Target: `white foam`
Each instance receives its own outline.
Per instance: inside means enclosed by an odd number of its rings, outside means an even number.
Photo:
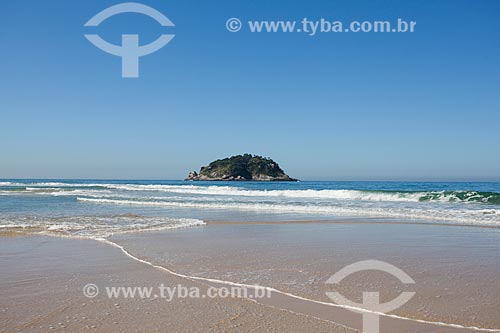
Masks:
[[[301,190],[252,190],[228,186],[206,186],[184,185],[129,185],[107,184],[106,187],[111,188],[130,191],[154,191],[176,193],[233,196],[264,197],[304,198],[315,198],[345,200],[359,200],[382,201],[418,201],[421,196],[425,194],[425,192],[406,193],[402,192],[395,192],[389,193],[352,190],[315,190],[311,189]]]
[[[73,183],[51,182],[0,182],[0,186],[8,186],[27,187],[25,186],[32,187],[107,187],[105,186],[109,184],[103,184],[97,183],[93,184],[85,183]]]
[[[22,231],[28,231],[34,228],[43,232],[52,232],[63,233],[69,236],[87,237],[91,238],[102,237],[107,237],[113,234],[117,234],[139,232],[165,230],[205,225],[205,221],[195,219],[160,217],[151,217],[131,215],[115,215],[111,216],[84,216],[50,217],[37,216],[3,217],[0,218],[0,229],[10,229]]]
[[[405,207],[406,208],[394,207],[362,207],[356,206],[348,207],[342,206],[306,204],[302,205],[283,203],[263,203],[259,202],[255,203],[231,202],[223,203],[219,202],[213,203],[194,202],[192,201],[176,202],[161,200],[151,201],[77,197],[78,201],[90,202],[101,204],[132,205],[146,206],[177,207],[207,209],[264,211],[272,212],[287,213],[324,214],[338,216],[354,216],[409,219],[436,221],[453,221],[458,224],[500,226],[500,219],[495,215],[489,214],[484,214],[480,211],[460,210],[456,209],[450,210],[435,210]]]

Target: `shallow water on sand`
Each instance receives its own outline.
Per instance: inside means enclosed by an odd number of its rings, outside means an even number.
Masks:
[[[209,224],[203,227],[166,232],[116,236],[111,239],[122,245],[135,256],[149,260],[183,274],[225,280],[240,283],[268,286],[297,295],[321,301],[332,302],[324,293],[336,290],[349,299],[361,303],[362,291],[380,291],[381,301],[389,301],[404,291],[415,291],[417,295],[405,305],[392,313],[410,318],[489,328],[500,328],[500,287],[497,280],[500,275],[500,232],[496,230],[466,227],[356,223],[316,223],[312,224]],[[383,272],[369,271],[356,273],[335,286],[324,284],[328,278],[343,267],[358,261],[372,259],[385,261],[402,269],[417,282],[410,286],[401,284],[397,279]]]

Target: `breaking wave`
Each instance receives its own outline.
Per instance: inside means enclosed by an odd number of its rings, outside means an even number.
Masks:
[[[494,205],[500,205],[500,193],[494,192],[468,191],[464,190],[456,191],[398,191],[376,190],[326,189],[315,190],[317,189],[255,190],[232,186],[207,186],[185,185],[137,184],[111,184],[107,183],[81,184],[54,182],[20,183],[11,182],[0,182],[0,187],[3,187],[1,194],[28,193],[55,195],[77,195],[84,196],[88,193],[94,195],[111,191],[134,191],[170,193],[192,195],[205,195],[243,197],[293,198],[298,199],[317,199],[350,200],[385,202],[435,202],[482,203]]]
[[[319,216],[323,218],[352,217],[394,218],[399,220],[444,221],[459,224],[467,224],[500,226],[500,183],[427,183],[353,182],[348,184],[336,182],[306,182],[289,184],[271,183],[187,183],[176,181],[166,182],[128,181],[37,181],[33,180],[17,181],[0,181],[0,195],[3,201],[0,206],[14,213],[18,213],[17,207],[30,203],[26,207],[26,215],[31,213],[31,204],[42,203],[37,209],[45,215],[51,215],[50,207],[56,207],[63,210],[62,214],[70,216],[75,212],[84,215],[118,214],[123,213],[121,205],[130,205],[129,212],[145,215],[159,215],[158,212],[165,216],[194,217],[206,218],[212,216],[210,210],[214,210],[216,216],[233,219],[238,217],[233,213],[244,211],[284,216],[296,215],[298,219]],[[225,216],[223,210],[227,210],[229,215]]]

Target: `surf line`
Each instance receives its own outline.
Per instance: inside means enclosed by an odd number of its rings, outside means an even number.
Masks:
[[[124,254],[134,260],[159,270],[166,272],[175,276],[194,281],[202,281],[228,285],[256,289],[263,289],[297,299],[322,305],[330,306],[345,309],[356,312],[363,312],[375,314],[386,317],[396,319],[415,322],[437,326],[486,332],[500,332],[500,329],[489,328],[485,328],[474,326],[465,326],[457,324],[424,320],[405,317],[396,315],[373,311],[357,307],[326,302],[310,299],[289,293],[270,287],[254,285],[251,285],[216,279],[191,276],[172,271],[165,267],[158,265],[146,260],[136,257],[129,252],[122,246],[105,238],[93,238],[96,240],[120,249]],[[324,320],[339,325],[343,325],[339,323],[326,320]]]

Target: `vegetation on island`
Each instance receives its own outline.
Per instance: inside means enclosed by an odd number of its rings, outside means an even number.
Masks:
[[[267,181],[298,181],[290,177],[281,169],[279,165],[270,158],[249,154],[242,155],[237,155],[227,158],[215,160],[208,165],[201,168],[199,173],[192,171],[185,180],[216,180]]]

